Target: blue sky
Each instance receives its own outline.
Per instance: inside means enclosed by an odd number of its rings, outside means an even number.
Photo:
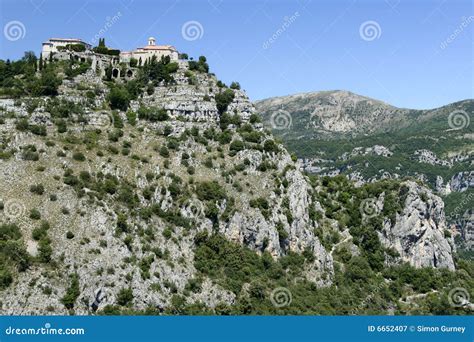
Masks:
[[[102,31],[108,45],[125,51],[144,45],[149,36],[156,36],[158,44],[170,44],[192,56],[206,55],[212,71],[225,82],[239,81],[252,100],[301,92],[342,89],[378,99],[400,107],[419,108],[432,108],[463,99],[474,97],[473,81],[474,47],[473,43],[474,23],[473,2],[468,0],[370,0],[328,0],[324,1],[308,0],[279,1],[183,0],[160,1],[132,0],[103,1],[71,0],[1,0],[1,31],[0,59],[17,59],[27,50],[40,51],[41,43],[51,37],[78,37],[90,42]]]

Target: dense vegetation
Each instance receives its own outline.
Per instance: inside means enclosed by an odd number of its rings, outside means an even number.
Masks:
[[[447,296],[452,288],[461,287],[468,289],[473,287],[474,268],[472,263],[460,261],[456,272],[426,268],[417,269],[406,264],[388,267],[376,272],[371,266],[366,257],[355,256],[348,259],[345,265],[336,265],[336,273],[333,285],[321,288],[302,277],[302,271],[306,263],[311,261],[307,256],[291,253],[275,262],[267,252],[260,256],[243,246],[230,242],[220,235],[210,235],[203,233],[196,236],[195,266],[203,277],[207,276],[237,296],[234,305],[219,304],[213,309],[205,307],[202,303],[186,304],[186,298],[177,294],[173,296],[171,306],[165,309],[150,306],[147,310],[137,311],[127,307],[133,296],[129,290],[123,294],[128,299],[106,307],[101,313],[106,315],[115,314],[176,314],[195,315],[199,314],[236,315],[357,315],[365,314],[384,315],[391,313],[401,315],[420,315],[424,314],[447,315],[469,315],[469,308],[452,307]],[[187,287],[187,292],[199,291],[202,281],[202,276],[190,281]],[[274,305],[278,291],[284,289],[284,305]],[[418,293],[425,294],[421,296],[411,296]]]
[[[452,287],[461,286],[471,289],[474,284],[471,277],[474,273],[473,263],[461,262],[458,270],[454,272],[429,268],[416,269],[408,265],[394,266],[377,270],[371,267],[370,256],[350,257],[345,263],[345,267],[336,267],[335,284],[326,288],[318,288],[312,283],[300,277],[304,266],[309,260],[303,255],[292,254],[275,261],[265,252],[261,257],[244,247],[229,242],[219,235],[208,236],[202,233],[196,239],[197,249],[195,259],[195,266],[202,274],[210,277],[224,287],[237,295],[237,303],[231,307],[218,307],[213,313],[220,314],[385,314],[393,308],[395,314],[468,314],[466,310],[451,307],[448,302],[448,292]],[[270,300],[272,291],[280,287],[287,288],[292,295],[292,301],[288,306],[280,308],[275,307]],[[419,309],[402,302],[411,293],[428,293],[427,297],[419,301]],[[195,308],[191,306],[188,310],[192,313]],[[243,284],[250,284],[244,290]],[[442,295],[434,293],[438,290]]]
[[[28,267],[30,263],[30,258],[27,252],[23,241],[21,232],[16,224],[1,224],[0,227],[0,290],[6,288],[13,282],[14,276],[17,272],[25,271]]]
[[[0,95],[5,95],[9,97],[32,96],[53,96],[57,94],[57,89],[62,80],[57,75],[56,65],[49,63],[43,63],[42,59],[39,62],[33,52],[26,52],[23,58],[17,61],[6,61],[0,60]]]

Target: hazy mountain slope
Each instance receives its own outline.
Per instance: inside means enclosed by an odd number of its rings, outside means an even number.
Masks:
[[[274,125],[276,129],[282,129],[287,137],[314,137],[338,135],[357,135],[390,129],[395,122],[399,125],[406,125],[418,113],[409,110],[396,108],[385,103],[345,91],[326,91],[322,92],[306,93],[267,99],[255,102],[256,108],[262,115],[267,123]],[[283,119],[286,113],[292,116],[288,131],[284,125],[280,127],[278,121]]]

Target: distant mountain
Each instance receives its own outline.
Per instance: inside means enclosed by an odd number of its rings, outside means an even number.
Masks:
[[[271,98],[255,102],[255,106],[264,119],[264,125],[283,140],[288,149],[299,158],[301,167],[309,173],[332,176],[343,174],[361,183],[372,182],[376,179],[413,177],[423,181],[444,197],[450,222],[454,222],[470,208],[474,207],[474,174],[473,170],[474,156],[474,100],[470,99],[450,104],[436,109],[422,110],[398,108],[382,102],[346,91],[323,91]]]
[[[346,91],[336,90],[296,94],[294,95],[264,99],[255,103],[257,110],[261,113],[269,127],[278,130],[280,135],[292,138],[302,138],[300,137],[323,139],[338,137],[353,137],[370,134],[393,131],[411,127],[418,124],[441,119],[457,109],[465,110],[469,114],[474,108],[474,100],[467,100],[455,103],[434,110],[421,110],[398,108],[383,102]],[[447,124],[446,129],[450,128]]]

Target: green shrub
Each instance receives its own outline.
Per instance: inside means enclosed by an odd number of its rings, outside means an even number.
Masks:
[[[237,152],[238,152],[245,149],[245,145],[243,141],[239,140],[233,140],[229,147],[230,151]]]
[[[47,131],[45,126],[41,125],[31,125],[30,124],[29,129],[33,134],[41,136],[45,136],[47,135]]]
[[[65,294],[62,298],[61,301],[66,308],[69,309],[73,309],[76,301],[80,294],[79,282],[79,278],[78,274],[72,274],[70,277],[70,284]]]
[[[279,152],[279,148],[278,146],[273,140],[269,139],[264,142],[264,149],[266,152],[270,152],[277,153]]]
[[[165,158],[168,158],[170,155],[169,150],[164,146],[162,146],[159,151],[160,155]]]
[[[36,184],[38,185],[34,185],[30,186],[30,192],[31,192],[38,195],[43,195],[45,190],[43,185],[41,184]]]
[[[203,201],[217,201],[222,200],[226,198],[226,193],[224,188],[220,186],[220,184],[216,181],[209,181],[205,182],[202,182],[196,185],[196,193],[198,198]]]
[[[241,88],[240,84],[237,82],[232,82],[230,86],[229,86],[231,89],[240,90]]]
[[[260,123],[261,121],[261,120],[260,116],[256,114],[252,114],[249,119],[250,123],[254,124],[256,123]]]
[[[225,90],[218,93],[215,96],[216,105],[219,113],[222,115],[227,109],[228,105],[234,100],[234,91],[230,89],[225,89]]]
[[[131,304],[133,300],[134,297],[133,292],[131,288],[122,288],[117,295],[117,304],[121,306],[126,306]]]
[[[168,228],[165,228],[163,232],[163,236],[167,239],[170,239],[172,235],[173,231],[171,228],[167,227]]]
[[[51,240],[47,237],[43,237],[39,242],[38,247],[38,260],[43,263],[47,263],[50,262],[52,254]]]
[[[142,120],[147,120],[153,122],[161,121],[165,121],[169,119],[169,117],[166,110],[163,108],[150,107],[148,108],[141,106],[138,110],[137,115],[138,113],[138,118]]]
[[[73,155],[73,159],[77,161],[81,161],[82,162],[86,160],[86,159],[83,153],[79,152],[74,152]]]
[[[188,63],[189,70],[194,71],[202,72],[204,73],[208,73],[209,71],[209,67],[207,63],[207,60],[205,56],[200,56],[198,60],[199,61],[196,61],[190,60]]]
[[[108,101],[111,109],[114,110],[119,110],[126,111],[129,105],[130,101],[130,95],[127,90],[127,89],[121,86],[114,86],[110,91],[107,97],[107,101]]]
[[[41,213],[37,210],[39,209],[34,208],[30,210],[30,214],[29,217],[34,220],[38,220],[41,219]]]
[[[136,125],[137,115],[134,111],[129,110],[126,114],[127,120],[127,121],[130,125],[134,126]]]

